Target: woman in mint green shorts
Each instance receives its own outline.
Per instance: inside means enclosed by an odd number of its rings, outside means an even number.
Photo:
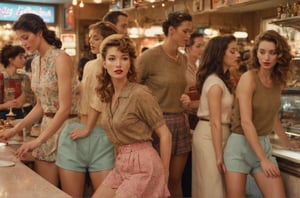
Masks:
[[[283,144],[287,147],[293,147],[297,146],[289,140],[279,120],[278,111],[280,107],[281,99],[281,90],[286,84],[288,79],[288,75],[292,70],[290,47],[288,45],[285,39],[275,31],[271,30],[259,34],[256,40],[252,52],[252,62],[251,69],[242,75],[236,89],[236,98],[234,104],[233,117],[231,130],[232,134],[230,135],[225,148],[224,155],[224,160],[227,171],[225,175],[227,197],[245,197],[245,187],[247,174],[252,174],[256,182],[264,197],[281,198],[285,197],[284,188],[276,160],[272,155],[272,146],[268,136],[274,130],[282,140]]]
[[[102,59],[99,55],[98,58],[90,61],[84,66],[83,77],[80,86],[80,113],[79,120],[68,123],[62,131],[59,141],[57,159],[56,163],[59,168],[59,172],[62,186],[62,190],[74,197],[82,197],[84,192],[85,176],[86,172],[88,172],[91,179],[93,189],[96,189],[102,182],[108,173],[113,168],[114,160],[114,147],[108,139],[104,130],[100,123],[101,121],[101,117],[102,105],[96,93],[95,88],[98,84],[96,76],[102,69]],[[117,33],[116,29],[111,23],[105,22],[98,22],[89,26],[89,41],[92,54],[99,54],[99,48],[103,39],[109,35]]]

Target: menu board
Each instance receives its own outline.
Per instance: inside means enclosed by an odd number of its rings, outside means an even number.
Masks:
[[[46,5],[42,5],[22,4],[4,3],[0,3],[0,21],[17,21],[20,16],[25,13],[33,13],[38,15],[47,23],[55,23],[55,6]]]

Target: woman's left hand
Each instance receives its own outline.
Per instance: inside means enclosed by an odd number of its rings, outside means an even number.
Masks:
[[[219,171],[221,174],[225,174],[226,173],[226,169],[223,159],[217,159],[217,167]]]
[[[29,152],[38,147],[40,144],[36,138],[35,140],[33,140],[23,144],[22,145],[18,150],[17,148],[16,154],[18,158],[23,158],[27,152]]]

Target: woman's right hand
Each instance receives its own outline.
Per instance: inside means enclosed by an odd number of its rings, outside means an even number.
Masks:
[[[191,101],[190,97],[186,94],[182,94],[180,98],[180,100],[184,108],[188,108],[191,102]]]
[[[70,136],[72,140],[77,140],[75,139],[83,138],[89,135],[89,131],[84,128],[85,129],[76,128],[78,129],[74,129],[70,132]]]
[[[10,108],[17,108],[18,106],[17,100],[13,99],[15,100],[11,100],[4,103],[5,108],[9,109]]]
[[[261,164],[262,169],[266,177],[276,177],[280,176],[280,171],[278,167],[279,166],[276,166],[273,162],[266,158],[264,159],[260,162]]]
[[[10,129],[6,129],[3,133],[0,134],[0,139],[5,139],[6,140],[14,136],[17,132],[15,128],[8,128]]]

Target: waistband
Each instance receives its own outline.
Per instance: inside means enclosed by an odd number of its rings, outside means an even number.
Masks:
[[[259,139],[263,139],[267,137],[269,137],[269,135],[267,134],[263,134],[265,135],[257,135]],[[233,131],[230,133],[238,135],[245,136],[245,134],[243,133],[241,133]]]
[[[199,120],[200,121],[210,122],[211,121],[207,118],[200,117]],[[230,123],[221,123],[221,125],[228,126],[230,126]]]
[[[184,113],[182,112],[175,112],[173,113],[169,112],[171,113],[167,112],[163,112],[163,115],[180,115]]]
[[[122,145],[118,146],[118,151],[120,154],[125,153],[136,152],[134,151],[143,150],[141,149],[152,147],[152,145],[150,141],[146,141],[148,142],[140,142],[126,145]]]
[[[56,113],[46,112],[43,114],[47,117],[52,118],[54,117]],[[77,114],[69,114],[68,118],[71,119],[69,118],[73,118],[77,117]]]

